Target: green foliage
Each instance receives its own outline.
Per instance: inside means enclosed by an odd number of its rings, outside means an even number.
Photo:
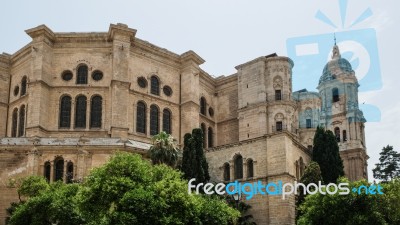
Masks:
[[[11,213],[11,217],[8,224],[13,225],[19,225],[23,224],[30,225],[52,225],[50,224],[67,225],[82,224],[83,221],[76,211],[76,206],[73,200],[78,190],[78,185],[68,185],[60,183],[55,183],[47,186],[45,191],[38,189],[38,186],[31,182],[37,180],[39,184],[43,182],[37,177],[28,177],[22,184],[23,191],[24,195],[31,197],[26,202],[22,202],[17,205]],[[32,189],[29,188],[29,184],[32,184]]]
[[[311,161],[311,162],[306,168],[303,175],[300,180],[300,183],[302,183],[306,186],[311,183],[318,184],[319,181],[322,181],[322,178],[320,168],[317,162]],[[304,202],[306,195],[304,195],[304,191],[302,187],[300,187],[298,191],[299,194],[296,203],[297,209],[297,218],[302,215],[302,212],[299,206]]]
[[[49,187],[50,187],[45,178],[40,176],[30,176],[23,180],[22,184],[21,185],[18,190],[18,194],[22,196],[29,197],[34,197],[39,195],[43,192],[44,192],[48,191]]]
[[[236,225],[257,225],[253,220],[253,216],[247,212],[249,211],[247,210],[251,209],[251,205],[247,204],[243,201],[239,201],[238,205],[231,194],[227,196],[227,201],[229,205],[233,208],[237,208],[241,214],[237,221]]]
[[[179,151],[175,144],[175,142],[172,136],[164,131],[163,131],[158,134],[153,136],[152,140],[153,142],[153,146],[151,146],[149,151],[149,155],[154,165],[155,164],[165,164],[172,167],[175,167],[178,160],[178,157]]]
[[[182,172],[184,173],[184,177],[189,180],[195,177],[196,181],[195,183],[205,183],[210,180],[210,176],[208,170],[208,164],[205,157],[203,147],[203,131],[199,128],[195,128],[197,129],[193,129],[192,134],[185,134],[184,139],[184,150],[182,162]]]
[[[325,130],[324,128],[318,127],[314,137],[313,155],[312,160],[318,163],[320,167],[321,173],[324,183],[328,184],[329,183],[336,183],[338,178],[344,175],[343,164],[342,160],[339,153],[339,147],[336,139],[333,133],[329,130]]]
[[[379,179],[385,181],[389,181],[393,179],[398,178],[400,177],[400,153],[399,153],[394,150],[393,151],[393,146],[391,146],[387,145],[387,146],[383,148],[379,159],[380,163],[377,163],[375,168],[373,170],[374,178]]]
[[[332,195],[314,194],[316,195],[307,195],[305,202],[300,206],[300,210],[304,213],[300,217],[297,223],[299,225],[335,225],[339,224],[348,225],[379,225],[400,224],[400,211],[398,210],[400,206],[400,195],[398,194],[400,190],[400,182],[398,179],[397,181],[382,185],[384,194],[382,195],[367,195],[364,193],[359,194],[351,191],[348,195],[339,195],[339,193]],[[339,182],[349,183],[350,190],[354,187],[358,187],[362,185],[370,186],[365,180],[351,183],[346,178],[340,178]]]

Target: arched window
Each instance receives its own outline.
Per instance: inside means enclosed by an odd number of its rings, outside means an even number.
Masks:
[[[153,105],[151,105],[150,108],[150,135],[157,135],[159,132],[159,111],[157,106]]]
[[[342,132],[342,137],[344,142],[347,141],[347,132],[348,131],[344,130]]]
[[[338,88],[333,88],[332,91],[332,102],[338,102],[340,100],[339,96],[339,92]]]
[[[88,82],[88,66],[84,65],[80,65],[77,70],[77,79],[76,83],[79,84],[87,84]]]
[[[204,123],[201,124],[201,128],[203,135],[203,148],[206,148],[206,127]]]
[[[59,157],[60,158],[56,158],[54,164],[55,165],[54,168],[54,181],[61,181],[63,180],[64,170],[64,162],[63,158]]]
[[[340,128],[336,127],[334,130],[335,135],[337,142],[340,142]]]
[[[48,183],[49,181],[50,183],[51,170],[51,166],[50,162],[46,162],[44,165],[44,176]]]
[[[15,108],[12,115],[12,124],[11,137],[16,137],[17,135],[17,130],[18,114],[18,110],[19,109]]]
[[[158,92],[160,92],[159,85],[159,81],[157,77],[156,76],[152,76],[151,79],[151,94],[157,95],[161,94]]]
[[[207,133],[208,137],[208,146],[209,148],[213,147],[213,131],[211,127],[209,127],[208,130],[208,135]]]
[[[71,116],[71,97],[69,96],[65,96],[61,98],[60,106],[59,123],[59,127],[62,128],[70,128]]]
[[[27,82],[27,78],[28,77],[24,76],[21,81],[21,96],[25,95],[26,93]]]
[[[101,128],[102,120],[102,97],[100,96],[94,96],[91,101],[90,121],[90,128]]]
[[[20,137],[24,135],[25,127],[25,105],[22,105],[19,112],[19,124],[18,133],[18,137]]]
[[[237,155],[234,160],[234,165],[235,179],[242,179],[243,177],[243,157],[241,155]]]
[[[171,114],[170,110],[166,109],[164,109],[163,112],[163,131],[167,132],[165,133],[171,134]]]
[[[85,128],[86,126],[86,114],[87,102],[87,98],[84,96],[78,96],[76,100],[76,104],[75,121],[75,127],[78,128]]]
[[[229,163],[225,163],[223,167],[224,172],[223,175],[224,181],[229,181],[230,179],[230,167]]]
[[[253,161],[252,159],[248,159],[247,162],[247,178],[255,177],[254,176],[254,168]]]
[[[142,102],[138,102],[137,107],[136,124],[136,131],[140,133],[146,133],[146,105]]]
[[[206,99],[203,97],[201,97],[200,100],[200,113],[204,115],[206,115]]]
[[[298,178],[301,178],[303,176],[305,168],[305,165],[302,157],[300,157],[299,162],[299,173],[300,177]]]
[[[72,162],[68,162],[67,166],[66,177],[66,183],[72,183],[74,170],[74,166]]]

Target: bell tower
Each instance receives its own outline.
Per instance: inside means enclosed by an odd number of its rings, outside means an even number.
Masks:
[[[359,109],[358,98],[358,90],[359,84],[351,65],[349,61],[341,57],[339,47],[335,44],[333,47],[331,60],[325,66],[317,88],[321,97],[321,113],[319,125],[331,130],[335,135],[339,145],[340,153],[344,165],[345,175],[351,180],[367,179],[367,162],[368,156],[366,152],[366,147],[364,129],[366,121],[361,110]]]

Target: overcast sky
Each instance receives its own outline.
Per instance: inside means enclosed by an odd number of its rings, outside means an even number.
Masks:
[[[366,122],[367,149],[369,156],[369,177],[372,178],[372,168],[378,160],[380,151],[386,144],[393,145],[396,150],[400,150],[400,112],[400,94],[396,92],[400,87],[400,75],[396,67],[400,65],[399,49],[400,33],[400,0],[349,0],[343,28],[338,0],[285,0],[281,1],[263,0],[240,1],[232,0],[159,0],[135,1],[121,0],[107,1],[103,0],[69,1],[39,0],[37,1],[7,1],[2,3],[0,18],[1,31],[0,40],[0,52],[13,53],[30,42],[30,37],[23,31],[44,23],[55,32],[70,32],[107,31],[110,23],[124,23],[137,30],[137,37],[179,54],[192,49],[207,61],[201,67],[210,74],[217,76],[235,74],[235,66],[255,58],[275,52],[279,55],[287,55],[286,41],[290,38],[337,33],[338,41],[342,41],[340,32],[369,28],[375,28],[383,86],[379,90],[360,92],[360,102],[377,106],[382,114],[380,122]],[[369,7],[372,13],[369,18],[350,28],[347,28]],[[337,28],[316,19],[316,13],[320,10]],[[308,81],[315,88],[318,83],[317,79]],[[365,57],[360,53],[360,65]],[[295,90],[300,85],[293,84]],[[295,68],[301,66],[295,63]]]

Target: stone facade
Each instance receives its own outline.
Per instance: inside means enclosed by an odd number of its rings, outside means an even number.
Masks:
[[[333,57],[324,70],[318,87],[319,93],[305,90],[292,92],[292,60],[273,54],[255,59],[235,67],[238,72],[229,76],[212,77],[199,67],[205,61],[192,50],[179,55],[137,38],[136,31],[123,24],[111,24],[108,32],[88,33],[55,33],[44,25],[26,31],[33,41],[12,55],[0,54],[0,162],[0,225],[4,224],[5,210],[11,201],[17,201],[16,189],[6,188],[9,179],[33,175],[43,175],[51,182],[59,179],[68,182],[74,179],[83,179],[91,168],[102,165],[117,150],[145,154],[151,143],[151,135],[162,130],[169,131],[182,144],[184,134],[199,126],[205,133],[204,145],[212,179],[218,181],[233,181],[292,182],[299,179],[310,159],[315,128],[319,125],[331,130],[337,135],[346,175],[352,180],[366,178],[367,155],[365,146],[364,119],[358,107],[358,84],[353,71],[346,60],[341,58],[338,47],[334,46]],[[282,197],[257,195],[247,202],[254,207],[250,210],[258,224],[294,224],[295,212],[295,196],[291,195],[283,201]]]

